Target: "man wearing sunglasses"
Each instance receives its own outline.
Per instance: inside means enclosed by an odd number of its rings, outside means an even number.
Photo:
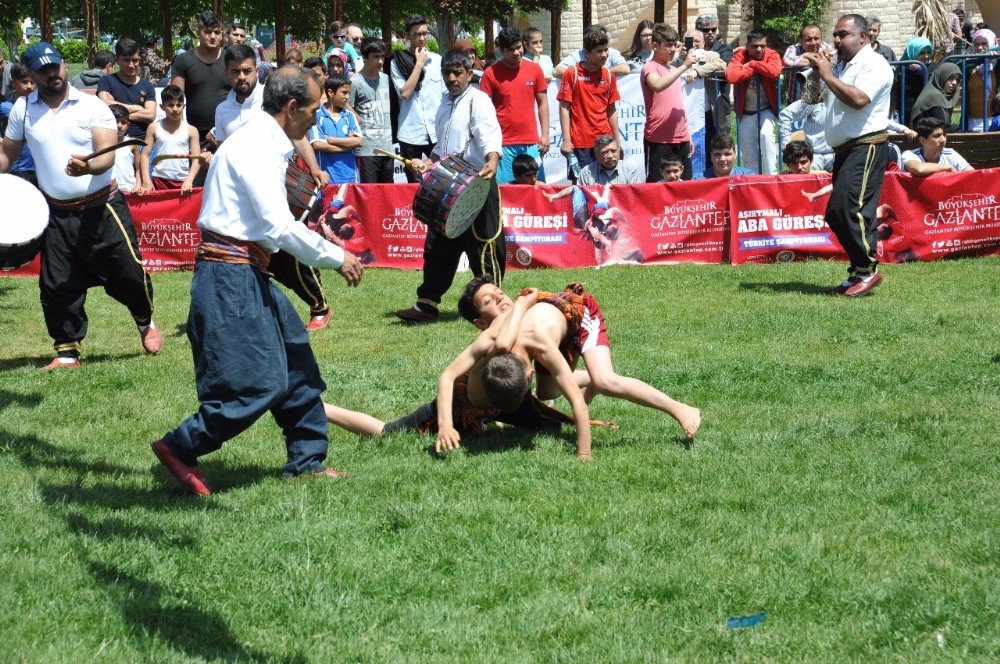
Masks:
[[[728,133],[730,124],[729,118],[732,109],[729,86],[725,81],[725,76],[720,74],[706,78],[705,83],[707,97],[711,102],[706,112],[706,130],[705,141],[706,145],[710,145],[712,139],[716,133],[721,132]],[[719,37],[719,19],[713,14],[702,14],[696,20],[696,29],[703,33],[705,50],[717,53],[722,60],[727,64],[733,59],[733,50],[724,40]]]

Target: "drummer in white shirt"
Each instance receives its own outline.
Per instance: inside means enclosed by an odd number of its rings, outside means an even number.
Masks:
[[[104,101],[68,86],[66,68],[58,51],[46,41],[29,46],[21,58],[38,86],[29,96],[19,98],[13,107],[0,152],[0,174],[9,170],[26,141],[35,160],[39,186],[48,201],[50,214],[41,256],[40,290],[44,319],[58,356],[44,369],[74,368],[80,366],[81,343],[87,333],[88,320],[84,306],[89,287],[102,286],[109,295],[127,307],[137,325],[144,350],[151,355],[161,350],[162,337],[152,320],[153,286],[141,263],[136,233],[127,203],[113,178],[114,150],[85,162],[84,155],[115,145],[118,131],[114,115]]]
[[[454,239],[447,238],[442,229],[429,224],[424,249],[423,281],[417,290],[417,302],[413,307],[397,311],[395,315],[404,321],[413,323],[432,322],[438,319],[441,298],[451,286],[462,254],[466,254],[475,277],[490,272],[500,284],[504,275],[506,253],[498,186],[495,177],[502,150],[502,133],[492,101],[486,94],[470,86],[473,74],[473,62],[467,54],[458,50],[450,50],[443,58],[441,67],[447,92],[443,98],[435,119],[437,141],[429,160],[411,159],[407,166],[419,176],[432,169],[437,161],[448,156],[459,156],[479,171],[479,176],[490,180],[489,194],[470,228]]]
[[[356,257],[311,231],[293,218],[287,203],[283,176],[293,149],[291,140],[303,138],[313,122],[322,92],[315,74],[297,66],[286,66],[271,74],[263,92],[263,110],[223,143],[209,167],[198,224],[203,237],[196,254],[187,331],[193,350],[200,409],[151,447],[168,471],[189,491],[203,495],[213,493],[197,466],[198,458],[220,448],[224,442],[242,432],[269,410],[285,434],[287,449],[284,476],[337,478],[345,475],[322,465],[327,453],[327,424],[320,395],[325,388],[304,326],[286,297],[269,279],[268,262],[275,250],[285,250],[306,264],[337,269],[351,287],[359,283],[363,270]]]
[[[208,133],[208,141],[218,146],[262,110],[264,85],[258,83],[258,70],[253,49],[243,43],[227,47],[224,57],[226,73],[231,89],[227,98],[216,107],[214,128]],[[291,254],[280,250],[272,257],[269,269],[274,279],[293,292],[310,307],[310,319],[306,330],[315,331],[325,328],[331,319],[331,310],[323,290],[320,274],[317,270],[296,260]],[[329,183],[329,174],[320,167],[314,151],[308,139],[292,140],[296,153],[301,156],[308,170],[322,187]],[[212,155],[209,151],[203,162],[210,163]]]

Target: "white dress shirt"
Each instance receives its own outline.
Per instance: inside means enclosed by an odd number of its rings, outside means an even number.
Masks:
[[[117,133],[117,123],[108,105],[97,97],[68,86],[67,98],[54,110],[41,101],[37,90],[17,100],[11,111],[5,137],[17,141],[26,141],[35,162],[39,186],[46,195],[56,200],[70,200],[94,193],[109,185],[113,177],[113,168],[97,175],[70,176],[65,170],[71,155],[86,155],[93,152],[92,127],[109,129]]]
[[[252,242],[273,253],[280,249],[286,251],[303,263],[317,267],[339,268],[344,261],[344,251],[296,221],[289,210],[284,182],[288,161],[293,153],[292,143],[273,117],[262,112],[249,120],[243,128],[223,143],[213,158],[206,178],[198,226],[203,229],[236,239]]]
[[[832,153],[832,149],[826,141],[825,130],[825,120],[827,112],[827,107],[825,103],[807,104],[800,99],[785,107],[779,115],[779,127],[780,145],[782,149],[790,142],[793,125],[798,122],[802,122],[802,128],[807,140],[816,154],[825,154]]]
[[[215,116],[215,123],[211,133],[220,144],[253,117],[262,110],[264,84],[256,84],[247,99],[241,104],[236,100],[236,90],[231,90],[225,100],[217,106]]]
[[[401,92],[407,80],[402,74],[396,59],[392,60],[390,71],[391,80],[399,96],[398,130],[397,135],[399,141],[419,145],[425,144],[429,138],[429,143],[435,143],[437,139],[434,122],[442,94],[446,92],[441,71],[441,56],[435,53],[428,53],[429,57],[423,68],[423,79],[420,84],[420,90],[413,93],[408,100],[403,98]]]
[[[828,108],[825,126],[826,142],[834,149],[860,136],[887,129],[891,92],[894,77],[892,68],[884,58],[871,48],[862,47],[848,63],[836,63],[834,71],[838,79],[847,84],[858,88],[869,97],[870,103],[861,109],[854,109],[843,103],[830,91],[827,103]]]
[[[440,157],[459,155],[475,168],[480,169],[484,166],[488,154],[492,152],[502,155],[502,133],[493,103],[486,94],[470,86],[467,90],[453,100],[449,94],[445,93],[438,109],[436,119],[436,128],[438,140],[432,152]]]

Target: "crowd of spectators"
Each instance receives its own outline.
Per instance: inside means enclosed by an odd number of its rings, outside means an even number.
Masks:
[[[502,29],[487,52],[479,55],[472,41],[462,38],[450,46],[472,58],[474,84],[493,102],[503,135],[503,154],[497,173],[499,183],[519,182],[514,164],[534,159],[533,181],[545,183],[543,160],[551,145],[547,85],[557,80],[559,151],[567,158],[567,178],[580,184],[672,180],[679,164],[679,179],[697,179],[749,172],[771,174],[800,168],[807,151],[811,170],[831,170],[834,154],[823,134],[828,92],[807,100],[808,54],[820,53],[836,61],[835,47],[825,40],[822,25],[803,25],[796,41],[780,52],[770,46],[768,33],[753,28],[735,50],[720,37],[718,17],[706,13],[682,36],[671,26],[639,20],[628,48],[619,53],[603,26],[593,25],[584,32],[581,46],[554,64],[539,29]],[[404,159],[429,157],[436,141],[435,119],[446,93],[439,55],[428,48],[432,23],[422,16],[409,17],[400,36],[406,47],[396,51],[355,23],[333,22],[328,31],[329,45],[322,55],[307,57],[297,48],[287,49],[282,63],[268,62],[261,47],[249,44],[247,27],[206,10],[195,17],[197,39],[170,62],[160,56],[155,36],[140,43],[126,37],[95,55],[92,67],[71,79],[74,88],[89,90],[127,116],[124,137],[150,139],[150,156],[161,146],[190,156],[211,147],[217,109],[232,91],[224,57],[227,49],[239,46],[251,53],[258,83],[281,64],[297,64],[316,71],[325,81],[325,101],[309,138],[321,166],[333,182],[389,183],[394,180],[393,143]],[[921,120],[932,119],[949,130],[1000,131],[996,59],[935,63],[935,59],[954,51],[981,54],[998,48],[995,33],[951,14],[952,42],[937,44],[917,35],[907,40],[899,56],[885,44],[880,19],[868,16],[870,48],[897,66],[890,129],[917,140]],[[642,168],[623,158],[618,119],[619,76],[638,75],[645,112]],[[171,164],[166,178],[142,170],[149,161],[145,152],[133,160],[135,191],[179,181],[199,185],[207,168]],[[21,65],[2,60],[0,119],[17,98],[31,92],[31,77]],[[165,118],[167,101],[158,99],[157,90],[171,89],[169,104],[182,104],[182,125]],[[13,170],[26,174],[34,171],[30,154],[24,154]],[[194,146],[183,142],[190,125],[197,134]]]

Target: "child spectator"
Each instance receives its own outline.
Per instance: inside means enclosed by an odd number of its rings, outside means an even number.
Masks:
[[[515,156],[512,162],[512,168],[514,179],[513,184],[518,184],[535,186],[537,183],[537,175],[539,167],[535,159],[530,154],[522,154]]]
[[[788,143],[782,151],[782,159],[787,169],[787,174],[807,174],[811,172],[814,153],[813,149],[807,142],[795,140]]]
[[[597,137],[603,135],[620,136],[616,103],[620,99],[616,77],[604,66],[608,59],[609,39],[604,31],[592,30],[585,33],[583,41],[585,59],[565,70],[557,98],[560,103],[560,118],[563,140],[560,150],[570,162],[568,170],[572,179],[575,165],[579,171],[596,160],[593,150]],[[573,156],[578,163],[573,165]]]
[[[345,109],[351,90],[351,81],[343,75],[334,75],[327,78],[324,87],[327,102],[316,113],[316,125],[310,129],[310,141],[319,159],[320,167],[330,175],[330,184],[347,183],[357,183],[359,179],[355,153],[355,149],[362,146],[363,141],[357,121],[352,113]]]
[[[706,178],[756,174],[753,170],[735,165],[736,158],[735,143],[729,134],[717,134],[712,138],[710,158],[712,165],[706,172]]]
[[[21,97],[26,97],[34,91],[36,86],[28,68],[20,63],[15,63],[9,68],[11,92],[5,100],[0,101],[0,138],[4,135],[10,114],[17,99]],[[35,164],[26,141],[17,159],[11,164],[10,173],[28,181],[37,187],[37,181]]]
[[[176,85],[168,85],[161,92],[161,108],[165,114],[163,121],[150,123],[146,133],[146,145],[140,153],[140,168],[141,188],[135,192],[141,195],[152,190],[180,190],[182,196],[190,193],[200,167],[200,145],[197,128],[187,122],[184,115],[185,97],[183,90]],[[150,157],[155,150],[157,156],[156,163],[150,169]]]
[[[916,123],[916,130],[920,147],[913,150],[908,150],[903,153],[902,160],[905,170],[915,176],[925,176],[943,172],[958,172],[970,170],[974,170],[966,160],[958,153],[950,148],[946,148],[947,137],[945,131],[946,123],[940,119],[930,118],[923,118]]]
[[[139,162],[139,153],[138,146],[132,145],[116,149],[115,162],[113,168],[113,177],[117,182],[119,190],[126,194],[130,193],[136,188],[137,180],[137,173],[136,168]],[[108,105],[116,120],[118,131],[118,141],[120,142],[126,139],[126,135],[130,124],[130,111],[123,105],[115,103]]]
[[[543,74],[547,82],[552,82],[554,65],[551,57],[544,53],[544,46],[543,33],[537,28],[529,27],[522,31],[522,42],[524,46],[524,58],[537,64],[542,68]]]
[[[392,183],[394,179],[394,163],[391,157],[375,155],[375,148],[393,153],[390,102],[390,79],[383,69],[386,53],[385,43],[379,38],[366,38],[360,43],[363,65],[359,72],[351,77],[349,105],[358,115],[362,136],[362,147],[357,151],[361,183]]]
[[[680,181],[682,178],[684,167],[683,159],[679,155],[673,154],[667,154],[662,159],[660,168],[661,182],[669,182]]]
[[[684,106],[683,83],[678,81],[682,74],[697,63],[698,58],[693,49],[677,67],[672,64],[677,49],[678,33],[673,27],[659,24],[652,28],[652,59],[641,67],[640,79],[646,114],[646,121],[644,129],[644,146],[646,173],[646,182],[656,182],[659,175],[663,158],[667,155],[679,155],[683,161],[685,179],[691,179],[692,173],[690,162],[691,146],[691,136],[686,119],[686,110]]]

